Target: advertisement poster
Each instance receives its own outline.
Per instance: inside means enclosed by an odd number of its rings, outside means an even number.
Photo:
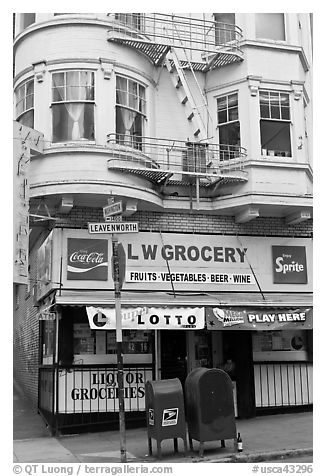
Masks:
[[[273,283],[278,284],[288,283],[291,284],[307,284],[307,273],[306,250],[304,246],[272,246],[273,266]]]
[[[108,241],[103,239],[90,239],[68,238],[67,257],[67,280],[107,280],[108,274]]]

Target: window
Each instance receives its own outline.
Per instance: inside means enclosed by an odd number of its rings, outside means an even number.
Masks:
[[[52,80],[52,112],[53,142],[75,141],[86,140],[94,140],[94,73],[89,71],[76,70],[72,71],[53,73]]]
[[[145,87],[133,80],[121,76],[117,76],[116,81],[116,130],[118,142],[135,148],[142,149],[142,140],[141,138],[144,134],[144,123],[146,115]]]
[[[34,128],[34,78],[25,82],[17,88],[15,93],[16,97],[16,119],[22,124],[29,127]]]
[[[240,124],[238,116],[238,93],[233,93],[222,97],[217,98],[217,114],[218,118],[219,140],[221,157],[221,160],[228,160],[238,155],[237,152],[240,146]]]
[[[139,13],[116,13],[114,18],[125,24],[133,28],[140,30],[142,30],[142,25],[143,21],[142,20],[143,14]]]
[[[25,29],[32,24],[35,23],[35,13],[22,13],[22,30]]]
[[[284,13],[255,13],[256,38],[276,40],[280,40],[285,41],[285,36]]]
[[[235,13],[213,13],[214,21],[218,23],[215,26],[215,44],[218,45],[224,44],[235,39]]]
[[[290,113],[289,94],[280,92],[268,91],[260,91],[260,114],[261,118],[260,122],[261,142],[262,155],[285,157],[291,157],[290,123]]]

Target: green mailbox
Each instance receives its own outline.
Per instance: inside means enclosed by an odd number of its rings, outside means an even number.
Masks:
[[[203,443],[206,441],[221,440],[221,446],[224,447],[226,439],[233,439],[235,448],[236,448],[236,428],[234,407],[232,381],[225,371],[217,369],[209,369],[201,367],[195,369],[187,376],[185,385],[186,408],[190,449],[193,451],[192,439],[199,441],[200,445],[199,455],[203,457]]]
[[[173,379],[167,379],[156,381],[147,381],[145,387],[146,415],[147,420],[148,440],[149,454],[152,455],[152,438],[156,439],[157,443],[157,450],[158,458],[161,459],[161,441],[165,439],[174,439],[174,451],[178,452],[178,445],[177,438],[183,439],[185,452],[187,451],[186,430],[183,389],[180,381],[177,377]]]

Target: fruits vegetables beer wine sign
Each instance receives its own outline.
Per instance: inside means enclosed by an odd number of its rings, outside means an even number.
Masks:
[[[276,284],[307,284],[307,274],[306,251],[305,246],[272,246],[273,266],[273,282]]]
[[[67,253],[67,280],[107,280],[108,276],[108,241],[101,239],[84,239],[68,238]]]

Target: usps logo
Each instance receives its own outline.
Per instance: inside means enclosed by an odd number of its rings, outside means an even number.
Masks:
[[[151,408],[149,408],[148,413],[148,421],[149,425],[153,426],[154,424],[154,410]]]
[[[177,408],[173,408],[169,409],[164,409],[163,411],[162,426],[168,426],[177,425],[178,419],[178,413],[179,409]]]

